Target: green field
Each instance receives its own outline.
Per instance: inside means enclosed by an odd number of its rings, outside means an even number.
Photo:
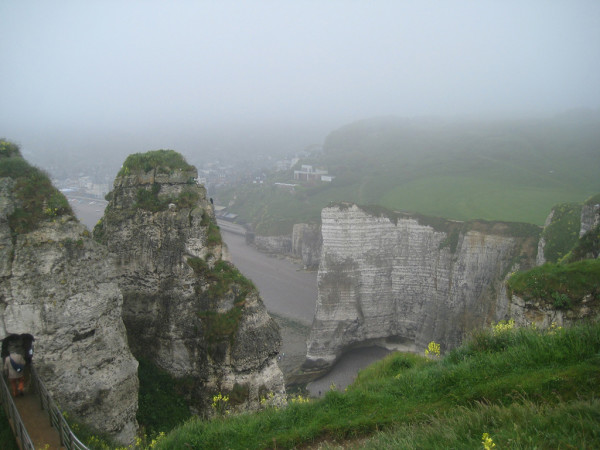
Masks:
[[[460,220],[479,219],[527,222],[542,225],[554,204],[568,202],[582,202],[600,190],[600,119],[592,115],[585,120],[570,120],[564,117],[538,121],[470,122],[426,122],[383,119],[358,122],[331,133],[325,142],[323,151],[300,162],[325,168],[336,177],[333,182],[299,186],[294,193],[275,188],[274,181],[293,183],[293,172],[272,174],[264,185],[244,185],[218,192],[217,197],[222,204],[227,204],[236,197],[230,209],[239,215],[241,221],[253,223],[259,235],[289,233],[293,223],[319,221],[321,209],[331,202],[348,201],[360,204],[378,204],[394,210],[407,211]]]

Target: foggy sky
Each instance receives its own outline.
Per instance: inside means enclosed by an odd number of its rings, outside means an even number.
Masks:
[[[118,147],[120,142],[136,151],[193,145],[194,139],[213,134],[223,137],[241,130],[304,127],[322,134],[351,121],[373,116],[455,116],[551,114],[574,108],[600,106],[600,1],[594,0],[487,1],[483,0],[353,1],[349,0],[287,1],[52,1],[1,1],[2,36],[0,40],[0,136],[16,141],[29,150],[40,149],[46,139],[70,147],[105,138]]]

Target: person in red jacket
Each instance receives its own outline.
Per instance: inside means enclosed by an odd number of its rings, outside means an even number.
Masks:
[[[18,353],[12,352],[5,358],[4,365],[4,370],[11,384],[13,396],[22,395],[24,394],[24,377],[25,359]]]

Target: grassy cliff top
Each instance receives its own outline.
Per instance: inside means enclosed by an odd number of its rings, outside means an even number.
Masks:
[[[509,322],[475,333],[464,345],[442,358],[396,353],[360,372],[356,380],[345,392],[330,391],[320,400],[293,397],[285,408],[270,407],[258,413],[223,417],[209,421],[192,419],[159,441],[156,448],[275,448],[316,447],[326,443],[359,448],[483,448],[484,434],[499,448],[591,448],[600,446],[598,428],[600,383],[600,325],[596,323],[562,329],[556,327],[546,331],[513,328]]]
[[[136,153],[128,156],[117,176],[126,176],[133,172],[138,172],[142,171],[146,173],[154,169],[159,173],[164,173],[169,174],[176,170],[195,170],[195,167],[189,164],[181,154],[173,150],[164,150],[160,149],[143,153]]]
[[[41,170],[29,164],[21,155],[17,145],[4,140],[0,140],[0,177],[7,177],[15,180],[13,192],[18,202],[13,212],[8,218],[10,227],[13,232],[18,234],[33,231],[45,220],[51,220],[63,215],[73,215],[72,209],[63,194],[53,186],[47,174]]]

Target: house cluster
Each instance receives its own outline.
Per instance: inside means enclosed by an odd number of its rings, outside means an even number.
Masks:
[[[331,182],[335,177],[328,174],[327,170],[315,168],[311,165],[301,165],[301,170],[294,170],[294,180],[310,182],[311,181],[316,181]]]
[[[298,163],[300,159],[298,157],[294,157],[294,158],[276,161],[275,166],[275,171],[285,171],[289,170]]]
[[[109,191],[109,185],[106,183],[95,183],[90,176],[79,176],[78,178],[56,179],[52,180],[53,185],[59,188],[63,193],[72,192],[77,192],[82,195],[89,196],[102,199]]]

